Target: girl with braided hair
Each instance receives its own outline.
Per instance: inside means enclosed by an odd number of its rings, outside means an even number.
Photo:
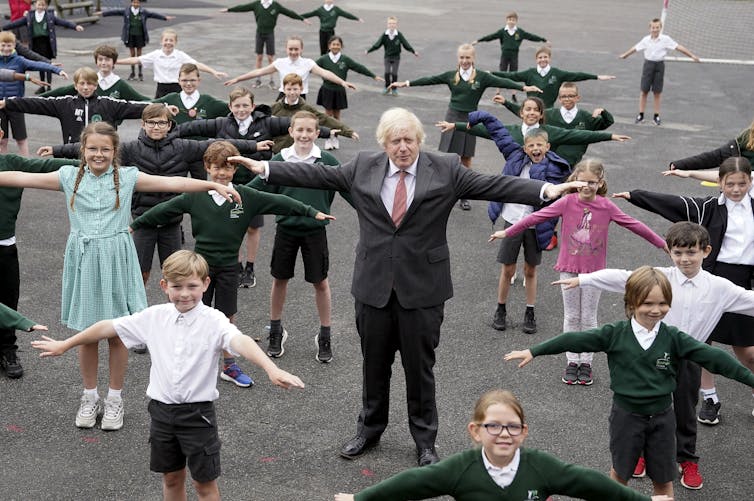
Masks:
[[[61,322],[72,329],[82,330],[100,320],[128,315],[146,308],[147,301],[134,244],[128,230],[133,191],[197,192],[214,190],[229,200],[240,200],[240,196],[232,188],[211,182],[179,177],[154,176],[139,172],[138,167],[121,167],[118,162],[119,137],[115,129],[105,121],[88,124],[81,136],[81,160],[79,166],[67,165],[54,172],[41,174],[12,171],[0,173],[0,186],[37,188],[65,192],[71,231],[65,248],[62,287]],[[79,347],[79,360],[84,389],[75,423],[79,428],[93,428],[103,408],[97,390],[98,348],[96,343]],[[123,424],[123,403],[120,395],[126,371],[128,352],[120,340],[109,340],[110,385],[101,425],[102,430],[119,430]]]

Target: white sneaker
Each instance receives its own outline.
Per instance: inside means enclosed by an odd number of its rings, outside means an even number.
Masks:
[[[100,413],[102,409],[101,400],[96,396],[85,395],[81,396],[80,406],[78,410],[75,422],[76,426],[80,428],[93,428],[96,423],[97,417]]]
[[[333,148],[332,144],[332,140],[331,138],[327,138],[325,142],[324,149],[327,150],[332,150]]]
[[[332,149],[339,149],[339,138],[336,136],[331,139],[331,143]]]
[[[101,424],[101,429],[105,431],[115,431],[121,429],[123,426],[124,411],[122,399],[123,398],[114,396],[112,397],[106,397],[104,405],[104,412]]]

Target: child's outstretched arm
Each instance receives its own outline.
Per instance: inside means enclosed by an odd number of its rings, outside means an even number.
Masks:
[[[713,170],[707,170],[703,171],[697,170],[684,170],[672,169],[670,170],[662,171],[662,176],[674,176],[682,178],[691,178],[712,183],[718,183],[719,179],[718,172]]]
[[[136,184],[136,191],[147,192],[172,192],[176,193],[191,192],[197,192],[215,190],[227,199],[232,202],[233,200],[240,201],[241,197],[235,189],[221,184],[208,181],[175,176],[157,176],[139,172]]]
[[[211,67],[203,63],[196,61],[196,66],[200,71],[212,74],[215,78],[219,79],[228,77],[228,74],[226,72],[218,71]]]
[[[579,277],[573,277],[571,278],[561,279],[551,282],[551,285],[559,285],[563,286],[563,290],[567,290],[576,288],[580,286],[580,281]]]
[[[635,46],[618,56],[620,59],[625,59],[630,56],[636,52],[636,50]]]
[[[277,367],[276,365],[251,338],[245,335],[237,335],[232,338],[230,345],[234,350],[247,359],[264,370],[273,384],[288,389],[293,387],[300,388],[304,388],[304,384],[300,378]]]
[[[315,63],[311,69],[311,73],[318,75],[325,79],[349,89],[355,90],[356,86],[353,84],[342,79],[332,72],[321,67]]]
[[[532,361],[534,357],[529,349],[525,350],[519,351],[512,351],[504,355],[504,360],[508,361],[513,360],[522,360],[518,365],[519,369],[523,367]]]
[[[507,237],[506,230],[498,230],[491,234],[487,242],[491,242],[497,239],[502,239]]]
[[[683,46],[679,44],[678,44],[675,49],[693,60],[695,62],[701,62],[699,57],[698,57],[689,50]]]
[[[256,77],[263,76],[269,74],[273,74],[277,71],[276,67],[272,64],[265,67],[252,70],[246,73],[233,78],[229,80],[224,83],[225,86],[235,85],[239,82],[251,79]]]
[[[41,340],[36,340],[31,342],[32,347],[41,351],[40,357],[59,356],[76,346],[94,343],[103,339],[117,337],[117,333],[113,325],[112,320],[102,320],[73,336],[61,341],[58,341],[43,335]]]
[[[0,172],[0,186],[23,188],[33,188],[57,191],[61,191],[58,172],[40,173],[29,173],[18,171],[7,171],[5,172]]]

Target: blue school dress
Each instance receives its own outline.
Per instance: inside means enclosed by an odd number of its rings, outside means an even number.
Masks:
[[[135,167],[120,167],[119,172],[119,208],[115,209],[114,169],[110,167],[107,172],[99,176],[93,175],[87,167],[78,188],[73,209],[70,203],[78,170],[78,166],[64,166],[59,170],[60,186],[65,195],[70,224],[70,232],[65,251],[62,284],[62,297],[61,320],[64,325],[77,330],[85,329],[98,321],[128,315],[146,308],[147,301],[136,250],[128,228],[131,216],[131,201],[139,170]]]

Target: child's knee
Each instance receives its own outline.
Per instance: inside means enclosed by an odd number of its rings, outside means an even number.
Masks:
[[[524,274],[526,278],[532,278],[536,277],[537,269],[537,265],[533,265],[525,262],[524,267]]]
[[[186,477],[186,469],[185,468],[173,472],[163,473],[163,486],[169,490],[173,490],[180,487],[181,489],[184,486]]]
[[[504,264],[502,267],[501,272],[503,276],[509,279],[509,278],[513,277],[516,273],[516,265],[515,263],[513,264]]]
[[[211,500],[220,499],[219,495],[219,491],[218,484],[216,480],[205,482],[198,482],[192,479],[193,484],[200,500]]]

